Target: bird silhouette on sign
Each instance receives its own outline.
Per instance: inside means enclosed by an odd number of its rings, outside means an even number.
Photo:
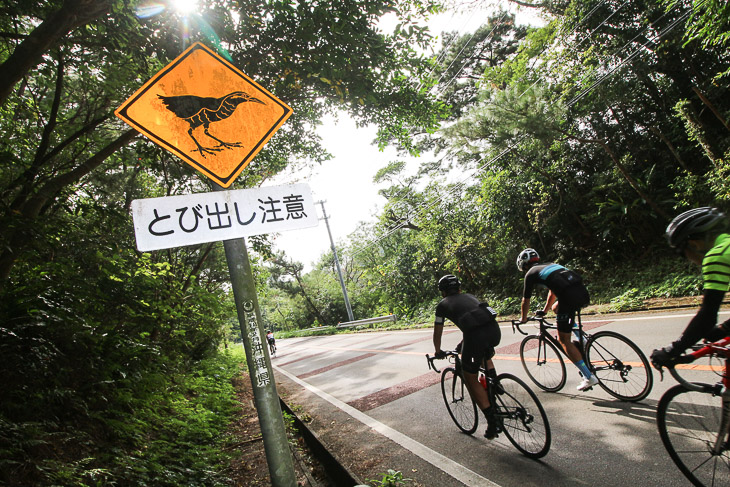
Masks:
[[[219,98],[207,97],[201,97],[192,95],[168,96],[158,95],[167,109],[180,118],[186,121],[190,126],[188,134],[198,147],[192,151],[198,151],[204,158],[207,154],[214,154],[226,148],[242,147],[241,142],[225,142],[216,137],[209,132],[209,124],[229,118],[234,112],[238,105],[245,102],[252,102],[266,105],[264,102],[242,91],[236,91]],[[194,136],[193,131],[200,126],[204,126],[204,133],[209,137],[217,141],[218,145],[214,147],[203,147]]]

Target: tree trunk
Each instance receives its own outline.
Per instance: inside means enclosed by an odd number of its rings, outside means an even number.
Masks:
[[[608,153],[612,160],[624,177],[641,198],[659,215],[665,219],[669,219],[669,215],[664,212],[640,187],[638,183],[629,173],[625,166],[621,163],[619,159],[613,151],[605,141],[598,141],[599,145]]]
[[[670,218],[641,188],[636,180],[631,176],[626,167],[622,164],[620,160],[610,147],[606,141],[601,139],[591,139],[578,137],[567,132],[560,130],[563,135],[579,142],[597,144],[603,148],[629,184],[640,197],[660,216],[666,219]]]
[[[697,86],[693,86],[692,89],[698,96],[701,100],[712,112],[724,126],[730,132],[730,127],[727,122],[716,107],[712,103]]]
[[[720,168],[719,159],[710,143],[705,136],[705,133],[701,123],[694,114],[689,101],[685,100],[676,105],[676,109],[685,121],[685,126],[690,139],[695,139],[712,163],[716,170]]]
[[[668,148],[680,166],[687,172],[691,172],[680,156],[671,142],[660,130],[653,126],[648,127],[649,132],[650,131],[660,138]]]
[[[203,246],[203,251],[199,257],[195,265],[187,277],[182,287],[181,292],[184,294],[192,283],[193,276],[197,276],[202,268],[203,264],[214,247],[215,243],[209,243]]]
[[[328,324],[324,318],[319,310],[314,304],[306,292],[302,281],[300,276],[298,272],[294,272],[294,276],[301,290],[303,296],[305,300],[310,307],[312,311],[323,325]]]
[[[25,226],[32,225],[48,202],[54,199],[60,190],[66,186],[76,182],[100,165],[120,148],[128,144],[139,133],[134,129],[130,129],[75,169],[51,179],[45,184],[18,209],[18,217],[16,221],[22,222]],[[20,251],[27,246],[28,238],[27,231],[22,228],[9,228],[4,238],[5,247],[0,255],[0,291],[2,290],[9,276],[15,261]]]
[[[65,36],[74,29],[93,21],[110,12],[114,0],[66,0],[61,8],[35,28],[0,66],[0,107],[4,103],[15,85],[19,81],[42,60],[42,56],[53,47],[60,44]]]

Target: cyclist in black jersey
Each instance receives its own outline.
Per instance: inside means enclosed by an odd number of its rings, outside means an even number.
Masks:
[[[688,348],[704,338],[710,341],[715,341],[730,335],[730,319],[716,327],[718,313],[724,297],[730,286],[730,235],[728,228],[726,215],[715,208],[703,207],[687,211],[677,216],[667,227],[666,235],[669,245],[692,262],[701,265],[703,280],[703,297],[701,306],[680,337],[666,348],[654,350],[651,355],[652,362],[657,365],[668,365]]]
[[[578,311],[589,303],[589,295],[580,275],[558,264],[552,263],[540,264],[540,257],[534,249],[529,248],[522,251],[517,258],[517,268],[525,273],[523,295],[521,305],[521,322],[527,322],[531,297],[534,287],[543,287],[549,290],[546,303],[542,311],[538,311],[535,315],[544,316],[551,308],[556,314],[556,320],[558,332],[558,340],[568,356],[582,374],[584,380],[576,387],[580,391],[588,390],[598,383],[598,379],[591,372],[583,359],[580,351],[572,342],[572,331],[575,324],[575,316]]]
[[[501,332],[496,320],[496,313],[486,303],[482,303],[474,296],[460,291],[461,283],[457,277],[449,274],[442,277],[438,282],[438,287],[443,297],[436,307],[433,340],[436,358],[444,358],[445,354],[441,349],[441,341],[445,319],[452,321],[463,333],[461,347],[463,375],[468,391],[479,408],[483,411],[488,423],[485,438],[492,439],[498,436],[497,423],[487,392],[479,382],[478,375],[479,367],[483,360],[487,360],[487,371],[490,377],[497,378],[492,359],[495,353],[494,347],[498,345],[501,339]]]

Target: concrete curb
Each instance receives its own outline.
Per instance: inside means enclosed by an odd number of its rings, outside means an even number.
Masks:
[[[282,409],[288,414],[294,417],[294,424],[298,431],[304,439],[313,454],[324,467],[327,475],[334,485],[341,486],[358,486],[364,484],[329,451],[316,434],[307,427],[306,423],[301,420],[280,396],[280,401]]]

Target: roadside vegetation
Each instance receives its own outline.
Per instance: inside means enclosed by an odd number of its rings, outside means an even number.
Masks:
[[[526,7],[546,19],[543,27],[518,25],[513,14],[496,10],[474,35],[428,32],[424,19],[447,6],[436,0],[320,2],[200,0],[196,14],[186,18],[171,7],[113,0],[8,0],[0,8],[0,349],[0,483],[7,485],[231,485],[228,427],[237,418],[232,385],[244,362],[236,342],[239,331],[222,245],[214,243],[144,253],[136,250],[130,204],[135,199],[211,191],[206,179],[114,117],[114,109],[193,41],[206,43],[293,108],[293,115],[234,183],[233,188],[260,187],[285,170],[313,167],[331,157],[316,131],[325,116],[339,111],[379,128],[376,143],[423,157],[416,174],[405,172],[405,160],[388,161],[374,179],[387,203],[375,220],[337,244],[355,319],[396,313],[399,327],[429,323],[437,296],[434,282],[445,273],[457,274],[467,290],[490,302],[503,316],[516,312],[521,281],[513,260],[522,247],[534,247],[543,256],[581,271],[596,303],[614,312],[634,309],[648,299],[700,294],[698,271],[672,255],[661,237],[669,218],[690,206],[711,205],[730,211],[730,100],[728,96],[730,9],[722,0],[609,1],[548,0]],[[312,327],[325,333],[347,316],[331,253],[324,253],[311,270],[272,251],[271,236],[248,238],[265,324],[281,335]],[[399,21],[392,32],[380,32],[377,22],[386,15]],[[378,482],[402,482],[396,471]],[[469,9],[468,0],[447,5]]]

